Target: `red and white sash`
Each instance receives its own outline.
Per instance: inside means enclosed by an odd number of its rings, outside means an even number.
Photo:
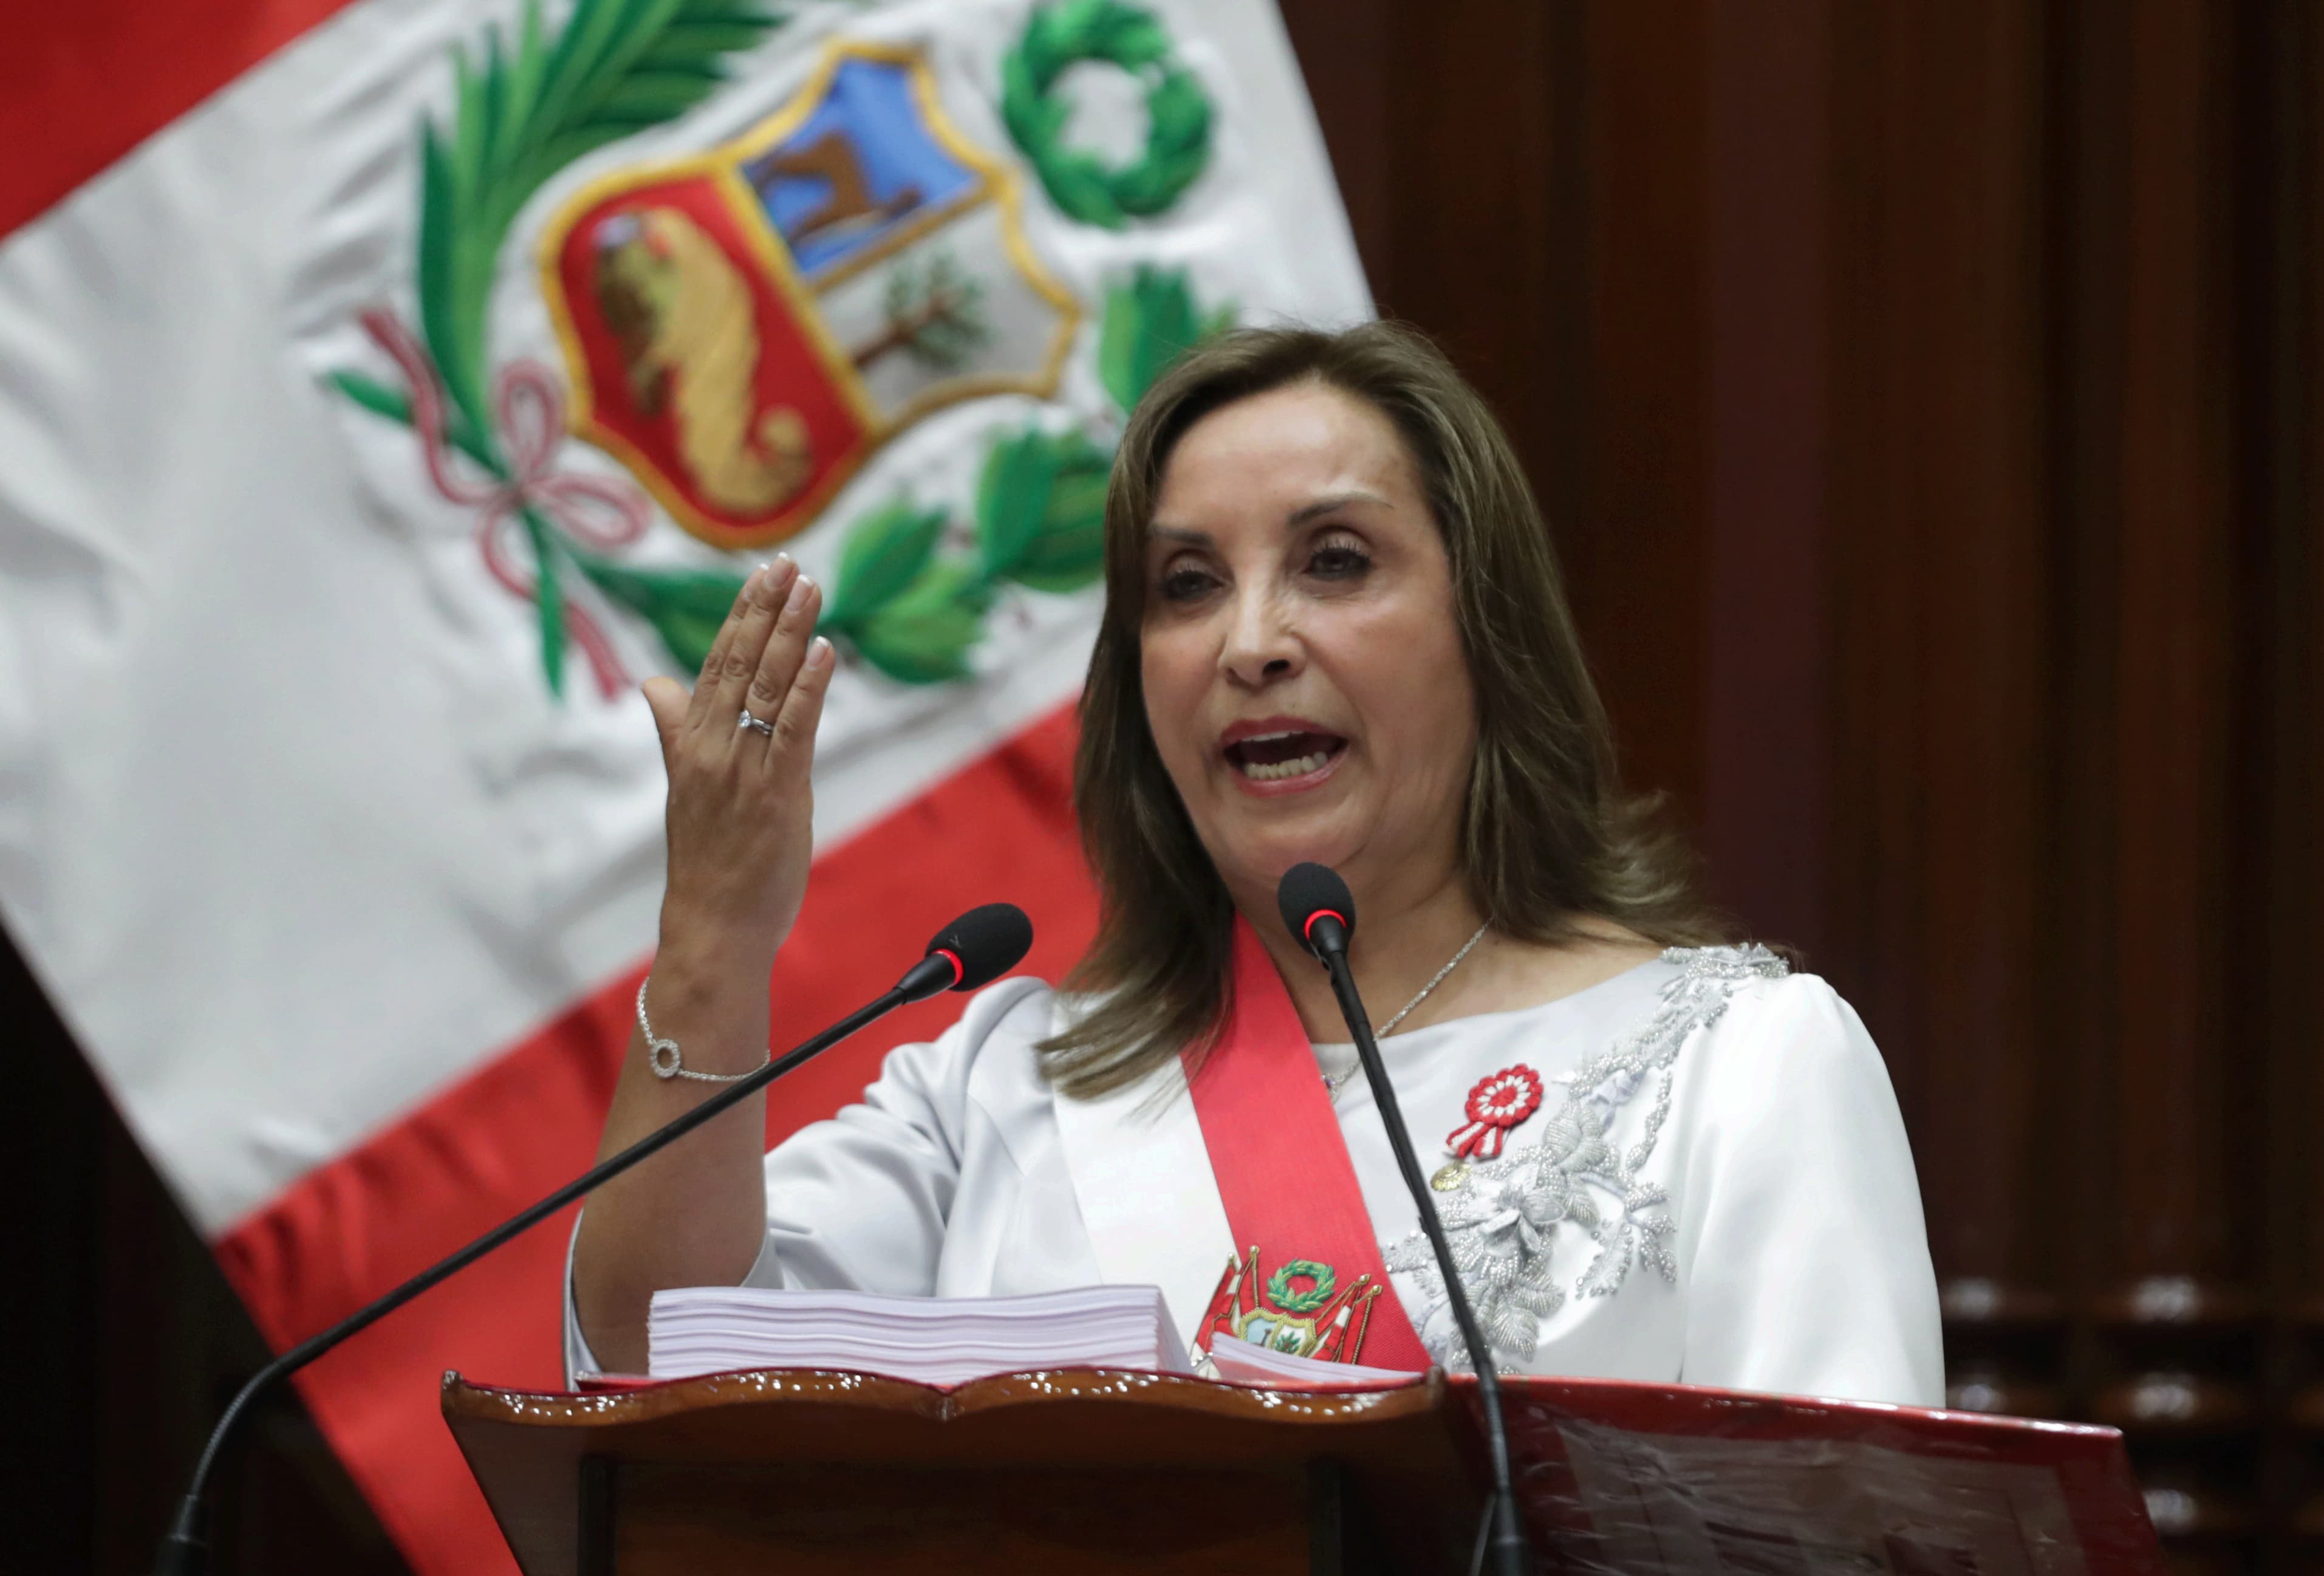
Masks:
[[[1272,961],[1253,928],[1238,918],[1232,947],[1232,1011],[1219,1043],[1191,1069],[1184,1057],[1099,1101],[1057,1098],[1058,1122],[1086,1230],[1108,1282],[1158,1284],[1189,1343],[1206,1349],[1222,1331],[1305,1356],[1417,1372],[1432,1363],[1388,1280],[1371,1220],[1307,1036]]]

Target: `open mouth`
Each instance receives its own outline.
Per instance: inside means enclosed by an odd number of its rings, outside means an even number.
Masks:
[[[1347,744],[1346,739],[1336,734],[1306,731],[1286,731],[1245,737],[1224,746],[1224,758],[1250,781],[1268,782],[1293,779],[1323,770]]]

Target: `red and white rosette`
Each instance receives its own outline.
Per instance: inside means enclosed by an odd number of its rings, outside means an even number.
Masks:
[[[1447,1136],[1447,1147],[1455,1157],[1488,1161],[1501,1154],[1508,1131],[1525,1120],[1541,1107],[1544,1085],[1540,1074],[1524,1064],[1515,1064],[1482,1079],[1471,1090],[1466,1104],[1467,1123]]]

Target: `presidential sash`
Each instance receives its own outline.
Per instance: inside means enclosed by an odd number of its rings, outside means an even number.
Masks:
[[[1307,1034],[1266,948],[1249,922],[1236,919],[1231,962],[1232,1007],[1223,1034],[1205,1056],[1181,1056],[1192,1101],[1235,1249],[1193,1340],[1204,1350],[1222,1333],[1296,1355],[1409,1371],[1425,1370],[1433,1362],[1389,1283],[1373,1225]]]

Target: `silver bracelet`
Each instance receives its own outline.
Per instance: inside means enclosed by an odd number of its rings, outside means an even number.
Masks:
[[[646,1014],[646,992],[650,975],[641,981],[637,1000],[638,1024],[648,1050],[650,1065],[656,1075],[664,1080],[680,1077],[697,1081],[724,1083],[739,1082],[752,1075],[757,1068],[741,1074],[716,1074],[689,1070],[683,1065],[680,1049],[676,1041],[656,1036]],[[766,1060],[771,1061],[770,1051]]]

